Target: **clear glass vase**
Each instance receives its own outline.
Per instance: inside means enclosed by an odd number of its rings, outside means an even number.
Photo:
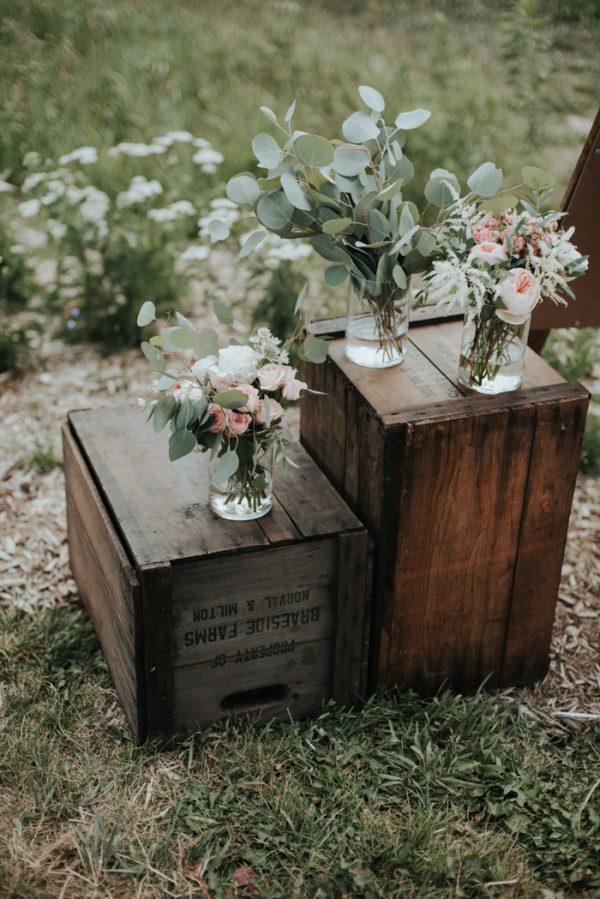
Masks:
[[[229,520],[250,520],[259,518],[269,513],[272,508],[272,481],[273,453],[271,449],[260,453],[257,459],[247,458],[252,455],[244,452],[240,457],[240,462],[237,472],[228,478],[226,482],[219,482],[215,480],[220,459],[218,455],[209,462],[209,491],[208,502],[211,509],[217,516]]]
[[[521,386],[531,315],[519,323],[509,323],[498,317],[494,306],[485,304],[482,309],[466,315],[464,323],[458,375],[459,382],[471,390],[482,394],[493,395],[516,390]]]
[[[355,364],[371,368],[387,368],[403,363],[406,350],[410,307],[410,281],[403,290],[393,282],[383,284],[380,295],[376,297],[369,296],[357,286],[349,291],[345,343],[345,355]]]

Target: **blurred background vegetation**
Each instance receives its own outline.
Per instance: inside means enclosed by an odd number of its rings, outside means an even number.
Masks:
[[[26,366],[28,345],[35,345],[44,315],[58,315],[61,301],[56,289],[31,301],[30,272],[10,249],[23,250],[37,224],[28,219],[25,240],[17,225],[21,186],[28,173],[22,159],[35,150],[48,170],[61,155],[85,144],[99,149],[93,184],[113,197],[138,173],[176,183],[177,198],[187,197],[201,213],[224,192],[225,181],[236,172],[255,168],[250,144],[254,133],[271,129],[258,107],[265,104],[280,112],[297,99],[296,128],[337,135],[342,122],[358,105],[357,84],[371,84],[382,91],[391,110],[427,107],[434,113],[425,127],[411,134],[410,157],[418,163],[414,191],[418,191],[432,168],[443,165],[463,178],[485,159],[492,159],[513,179],[525,162],[548,168],[559,180],[553,203],[558,205],[598,105],[600,0],[513,0],[492,4],[479,0],[325,0],[223,0],[218,4],[190,0],[3,0],[0,15],[3,64],[0,73],[0,177],[15,187],[0,196],[0,238],[4,246],[0,301],[0,370]],[[140,301],[145,266],[153,251],[151,242],[144,252],[105,253],[109,294],[120,281],[130,286],[110,322],[100,321],[105,313],[101,292],[79,304],[82,314],[69,340],[100,340],[107,351],[138,339],[131,318]],[[263,281],[252,268],[236,301],[243,307],[252,292],[255,314],[282,329],[288,323],[300,277],[313,275],[313,293],[321,299],[317,311],[339,310],[339,296],[321,284],[319,262],[311,258],[271,265]],[[148,141],[171,129],[184,129],[208,141],[225,159],[214,173],[206,174],[189,165],[169,174],[164,156],[139,159],[109,155],[106,150],[122,141]],[[165,271],[163,293],[185,304],[185,288],[178,274]],[[65,335],[73,302],[70,297],[54,333]],[[194,277],[209,283],[215,279],[208,263],[194,267]],[[36,256],[57,255],[61,251],[46,244]],[[188,242],[199,239],[195,221],[189,223]],[[207,291],[188,298],[190,304],[206,302]],[[86,269],[83,285],[95,280]],[[551,361],[561,365],[557,349]]]

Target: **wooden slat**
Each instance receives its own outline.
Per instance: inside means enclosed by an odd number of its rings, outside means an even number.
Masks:
[[[145,689],[147,732],[148,738],[161,738],[173,732],[175,720],[175,696],[173,678],[172,632],[173,626],[173,613],[171,599],[171,566],[167,564],[157,564],[144,567],[141,571],[143,632],[144,651],[143,656],[145,675]]]
[[[329,357],[377,414],[421,407],[429,402],[444,401],[453,397],[460,398],[460,393],[447,377],[441,374],[436,368],[411,340],[403,364],[387,369],[371,369],[355,365],[345,357],[343,340],[335,340],[330,344]]]
[[[443,375],[462,391],[468,393],[458,382],[457,375],[462,333],[462,322],[447,323],[442,327],[434,325],[424,326],[411,333],[411,342],[427,356]],[[541,358],[528,348],[526,353],[523,380],[521,389],[525,390],[555,384],[565,384],[564,379]]]
[[[301,717],[318,712],[324,702],[331,697],[332,665],[331,640],[304,643],[295,641],[292,650],[247,662],[228,662],[224,668],[212,667],[212,662],[175,669],[175,688],[177,700],[175,731],[183,735],[232,715],[252,715],[263,721],[274,720],[289,720],[290,716]],[[262,690],[266,691],[255,700],[244,701],[244,692]],[[241,695],[239,704],[222,702],[236,694]]]
[[[303,642],[331,637],[335,621],[334,598],[334,582],[337,575],[336,540],[324,539],[252,553],[226,560],[212,559],[174,565],[172,572],[172,598],[174,619],[172,651],[175,668],[206,661],[221,653],[231,656],[260,644],[294,638]]]
[[[143,696],[143,672],[139,657],[140,638],[140,589],[138,580],[126,556],[76,444],[68,429],[63,427],[64,462],[67,494],[68,535],[72,570],[82,598],[100,643],[128,722],[137,738],[142,739],[144,735]]]
[[[412,433],[406,459],[406,441],[399,444],[394,463],[402,472],[402,482],[401,507],[395,557],[388,560],[395,573],[384,598],[387,607],[386,660],[381,659],[380,669],[384,683],[410,685],[425,693],[435,692],[445,680],[462,691],[474,690],[485,677],[492,674],[491,684],[497,680],[501,663],[532,438],[533,408],[529,407],[430,424],[422,423],[407,426]]]
[[[550,403],[540,403],[536,408],[535,430],[523,517],[520,530],[518,555],[508,620],[501,679],[501,685],[523,685],[543,676],[547,668],[551,635],[568,527],[568,510],[571,505],[584,430],[588,399],[583,395]]]
[[[341,534],[338,538],[337,583],[335,645],[335,658],[333,682],[333,696],[339,703],[354,704],[365,696],[364,635],[370,619],[371,585],[369,578],[369,544],[367,533],[359,534]]]

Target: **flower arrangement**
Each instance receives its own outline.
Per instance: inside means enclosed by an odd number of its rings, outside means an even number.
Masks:
[[[385,100],[373,87],[361,86],[358,93],[369,111],[356,111],[343,122],[341,139],[331,139],[293,129],[294,102],[287,111],[282,123],[268,106],[261,109],[280,134],[280,140],[267,133],[256,134],[251,145],[259,167],[265,171],[265,177],[256,179],[250,172],[237,175],[227,183],[227,196],[236,206],[248,208],[251,216],[244,218],[262,226],[248,235],[239,254],[246,257],[272,234],[289,241],[306,241],[330,264],[324,272],[325,281],[334,287],[348,279],[369,317],[366,331],[347,335],[347,352],[354,361],[361,362],[361,343],[374,342],[371,366],[387,366],[402,361],[404,337],[407,327],[410,274],[427,269],[436,242],[432,230],[423,225],[418,207],[403,196],[402,190],[413,178],[414,168],[404,151],[407,132],[423,125],[431,116],[427,110],[417,109],[399,114],[391,125],[384,120]],[[206,226],[213,242],[227,238],[239,215],[211,219]]]
[[[553,185],[553,177],[537,167],[530,166],[523,169],[523,183],[478,205],[472,193],[460,199],[454,183],[446,182],[452,197],[438,230],[439,248],[430,273],[426,274],[419,300],[437,303],[457,304],[465,310],[465,333],[459,366],[459,378],[466,386],[481,392],[494,392],[519,386],[531,312],[544,297],[557,304],[564,304],[575,296],[568,283],[587,271],[587,258],[582,256],[571,241],[574,229],[565,230],[560,225],[561,213],[554,211],[542,213],[540,209],[549,196]]]
[[[139,405],[150,405],[150,418],[157,433],[170,423],[169,456],[172,462],[196,450],[211,454],[209,504],[220,517],[239,519],[257,518],[271,509],[271,460],[293,464],[286,454],[290,444],[282,429],[286,405],[298,402],[308,388],[289,361],[288,346],[298,337],[295,333],[285,345],[266,328],[258,328],[242,346],[236,342],[219,348],[217,334],[211,328],[200,332],[180,313],[176,313],[176,325],[158,322],[154,305],[147,301],[140,310],[137,323],[143,327],[153,322],[160,326],[160,333],[141,345],[143,352],[159,376],[154,382],[152,399]],[[314,354],[316,338],[309,336],[304,343],[308,355]],[[224,309],[220,318],[226,318]]]

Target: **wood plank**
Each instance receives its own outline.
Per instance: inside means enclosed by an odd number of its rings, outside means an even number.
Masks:
[[[167,447],[168,433],[156,434],[151,426],[145,422],[146,415],[139,409],[130,407],[70,413],[69,417],[81,448],[97,480],[99,488],[123,538],[138,566],[143,566],[175,559],[239,550],[267,544],[267,538],[256,521],[244,522],[225,521],[215,516],[207,506],[208,486],[208,460],[206,455],[194,453],[174,463],[169,462]]]
[[[167,564],[156,564],[142,568],[140,574],[142,593],[142,605],[145,683],[146,729],[148,738],[160,738],[173,733],[175,718],[175,705],[173,675],[172,639],[173,617],[171,598],[171,566]]]
[[[119,604],[104,577],[103,570],[95,554],[95,545],[88,535],[72,500],[67,495],[67,528],[71,567],[81,598],[92,623],[112,678],[115,688],[128,723],[137,739],[141,741],[145,737],[144,716],[140,713],[139,700],[140,684],[136,669],[136,660],[121,629],[115,609]]]
[[[388,654],[379,667],[384,684],[411,686],[426,694],[434,693],[446,681],[463,691],[473,691],[487,675],[492,674],[491,685],[498,681],[502,656],[532,438],[533,406],[434,423],[412,423],[409,459],[405,457],[405,442],[399,442],[393,464],[402,470],[402,498],[395,556],[388,560],[394,575],[388,578],[384,600],[388,607],[387,631],[383,641]]]
[[[343,340],[335,340],[330,344],[329,357],[358,391],[374,412],[381,415],[386,413],[418,408],[433,402],[462,397],[460,392],[453,383],[432,364],[411,338],[404,362],[397,366],[386,369],[371,369],[355,365],[345,357]]]
[[[227,660],[224,667],[212,667],[212,661],[176,669],[175,674],[176,717],[175,730],[182,735],[233,715],[240,716],[251,714],[262,721],[275,720],[287,720],[291,717],[303,717],[320,711],[324,702],[331,697],[332,665],[331,640],[304,643],[292,640],[286,651],[276,655],[262,656],[257,652],[254,658]]]
[[[431,325],[420,328],[411,333],[411,341],[458,389],[469,395],[471,394],[459,384],[457,376],[462,333],[462,322],[455,322],[442,325]],[[522,390],[555,384],[565,384],[564,379],[531,349],[527,348],[522,386]]]
[[[140,619],[140,587],[139,582],[125,554],[90,475],[72,436],[66,426],[62,428],[64,465],[67,494],[68,533],[72,570],[82,598],[100,643],[129,724],[138,739],[144,739],[144,721],[141,713],[143,698],[143,671],[139,654],[141,640]]]
[[[338,540],[336,612],[334,677],[333,682],[333,697],[340,703],[352,705],[365,697],[364,635],[370,621],[371,585],[369,577],[369,541],[366,533],[360,534],[340,534]]]
[[[555,402],[536,405],[535,432],[522,522],[519,537],[518,555],[508,620],[500,685],[525,685],[544,675],[547,669],[550,642],[568,527],[568,523],[585,424],[588,399],[584,395]]]
[[[172,570],[173,638],[170,649],[176,668],[209,661],[221,654],[231,657],[259,645],[293,639],[303,642],[332,638],[335,621],[335,583],[338,576],[336,540],[324,539],[252,553],[226,560],[214,559],[174,565]]]

